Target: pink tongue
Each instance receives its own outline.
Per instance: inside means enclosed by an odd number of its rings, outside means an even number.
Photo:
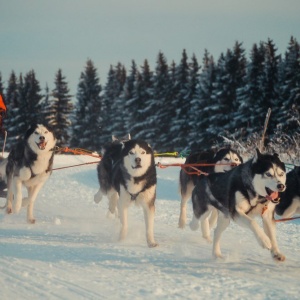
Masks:
[[[271,201],[277,199],[278,197],[278,192],[272,192],[271,194],[266,196],[266,199]]]
[[[39,148],[41,149],[45,149],[46,143],[45,142],[41,142],[40,144],[39,142]]]

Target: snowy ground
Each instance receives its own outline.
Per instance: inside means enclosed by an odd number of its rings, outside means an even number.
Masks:
[[[211,258],[211,246],[202,239],[200,232],[193,232],[188,227],[183,230],[177,228],[180,203],[178,192],[178,181],[179,167],[158,169],[158,181],[155,223],[155,237],[160,246],[156,248],[148,248],[145,240],[143,215],[140,208],[133,206],[129,211],[129,233],[126,242],[117,242],[120,221],[106,217],[107,207],[106,199],[98,205],[93,202],[93,197],[98,188],[96,173],[96,163],[84,166],[55,170],[38,197],[35,208],[36,225],[26,224],[25,209],[18,215],[7,215],[0,211],[0,299],[176,299],[299,299],[300,255],[299,220],[277,224],[278,240],[281,251],[288,257],[284,263],[275,263],[266,249],[261,249],[250,232],[233,224],[224,233],[221,246],[226,257],[225,261],[216,261]],[[57,155],[55,159],[55,168],[97,160],[85,156]],[[191,219],[192,209],[189,201],[188,220]],[[171,158],[163,161],[170,162]]]

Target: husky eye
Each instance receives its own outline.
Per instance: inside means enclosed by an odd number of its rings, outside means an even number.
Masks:
[[[143,151],[142,150],[141,154],[145,154],[147,152]]]
[[[283,172],[278,174],[279,177],[283,177],[285,173]]]
[[[45,131],[44,134],[47,134],[48,132],[49,131]]]
[[[272,177],[271,173],[269,172],[268,172],[264,174],[268,177]]]
[[[235,161],[239,161],[239,159],[237,158],[235,158]]]
[[[228,160],[230,159],[225,157],[224,160],[226,161],[230,161]]]
[[[129,154],[132,155],[134,154],[133,151],[129,151]]]

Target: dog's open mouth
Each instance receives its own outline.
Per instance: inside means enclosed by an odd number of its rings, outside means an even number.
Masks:
[[[266,187],[265,189],[267,193],[266,199],[271,201],[277,199],[278,197],[278,192],[276,191],[272,191],[270,188]]]
[[[43,141],[39,143],[36,143],[38,147],[40,150],[44,150],[46,148],[47,142]]]
[[[141,168],[143,167],[139,164],[135,166],[132,166],[132,169],[136,169]]]

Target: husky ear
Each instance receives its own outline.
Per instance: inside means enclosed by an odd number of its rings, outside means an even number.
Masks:
[[[258,148],[256,148],[256,150],[255,154],[253,158],[253,163],[256,163],[261,155],[261,154]]]
[[[117,141],[119,139],[114,135],[112,135],[112,141]]]
[[[273,155],[275,158],[279,158],[279,157],[278,153],[274,153]]]

